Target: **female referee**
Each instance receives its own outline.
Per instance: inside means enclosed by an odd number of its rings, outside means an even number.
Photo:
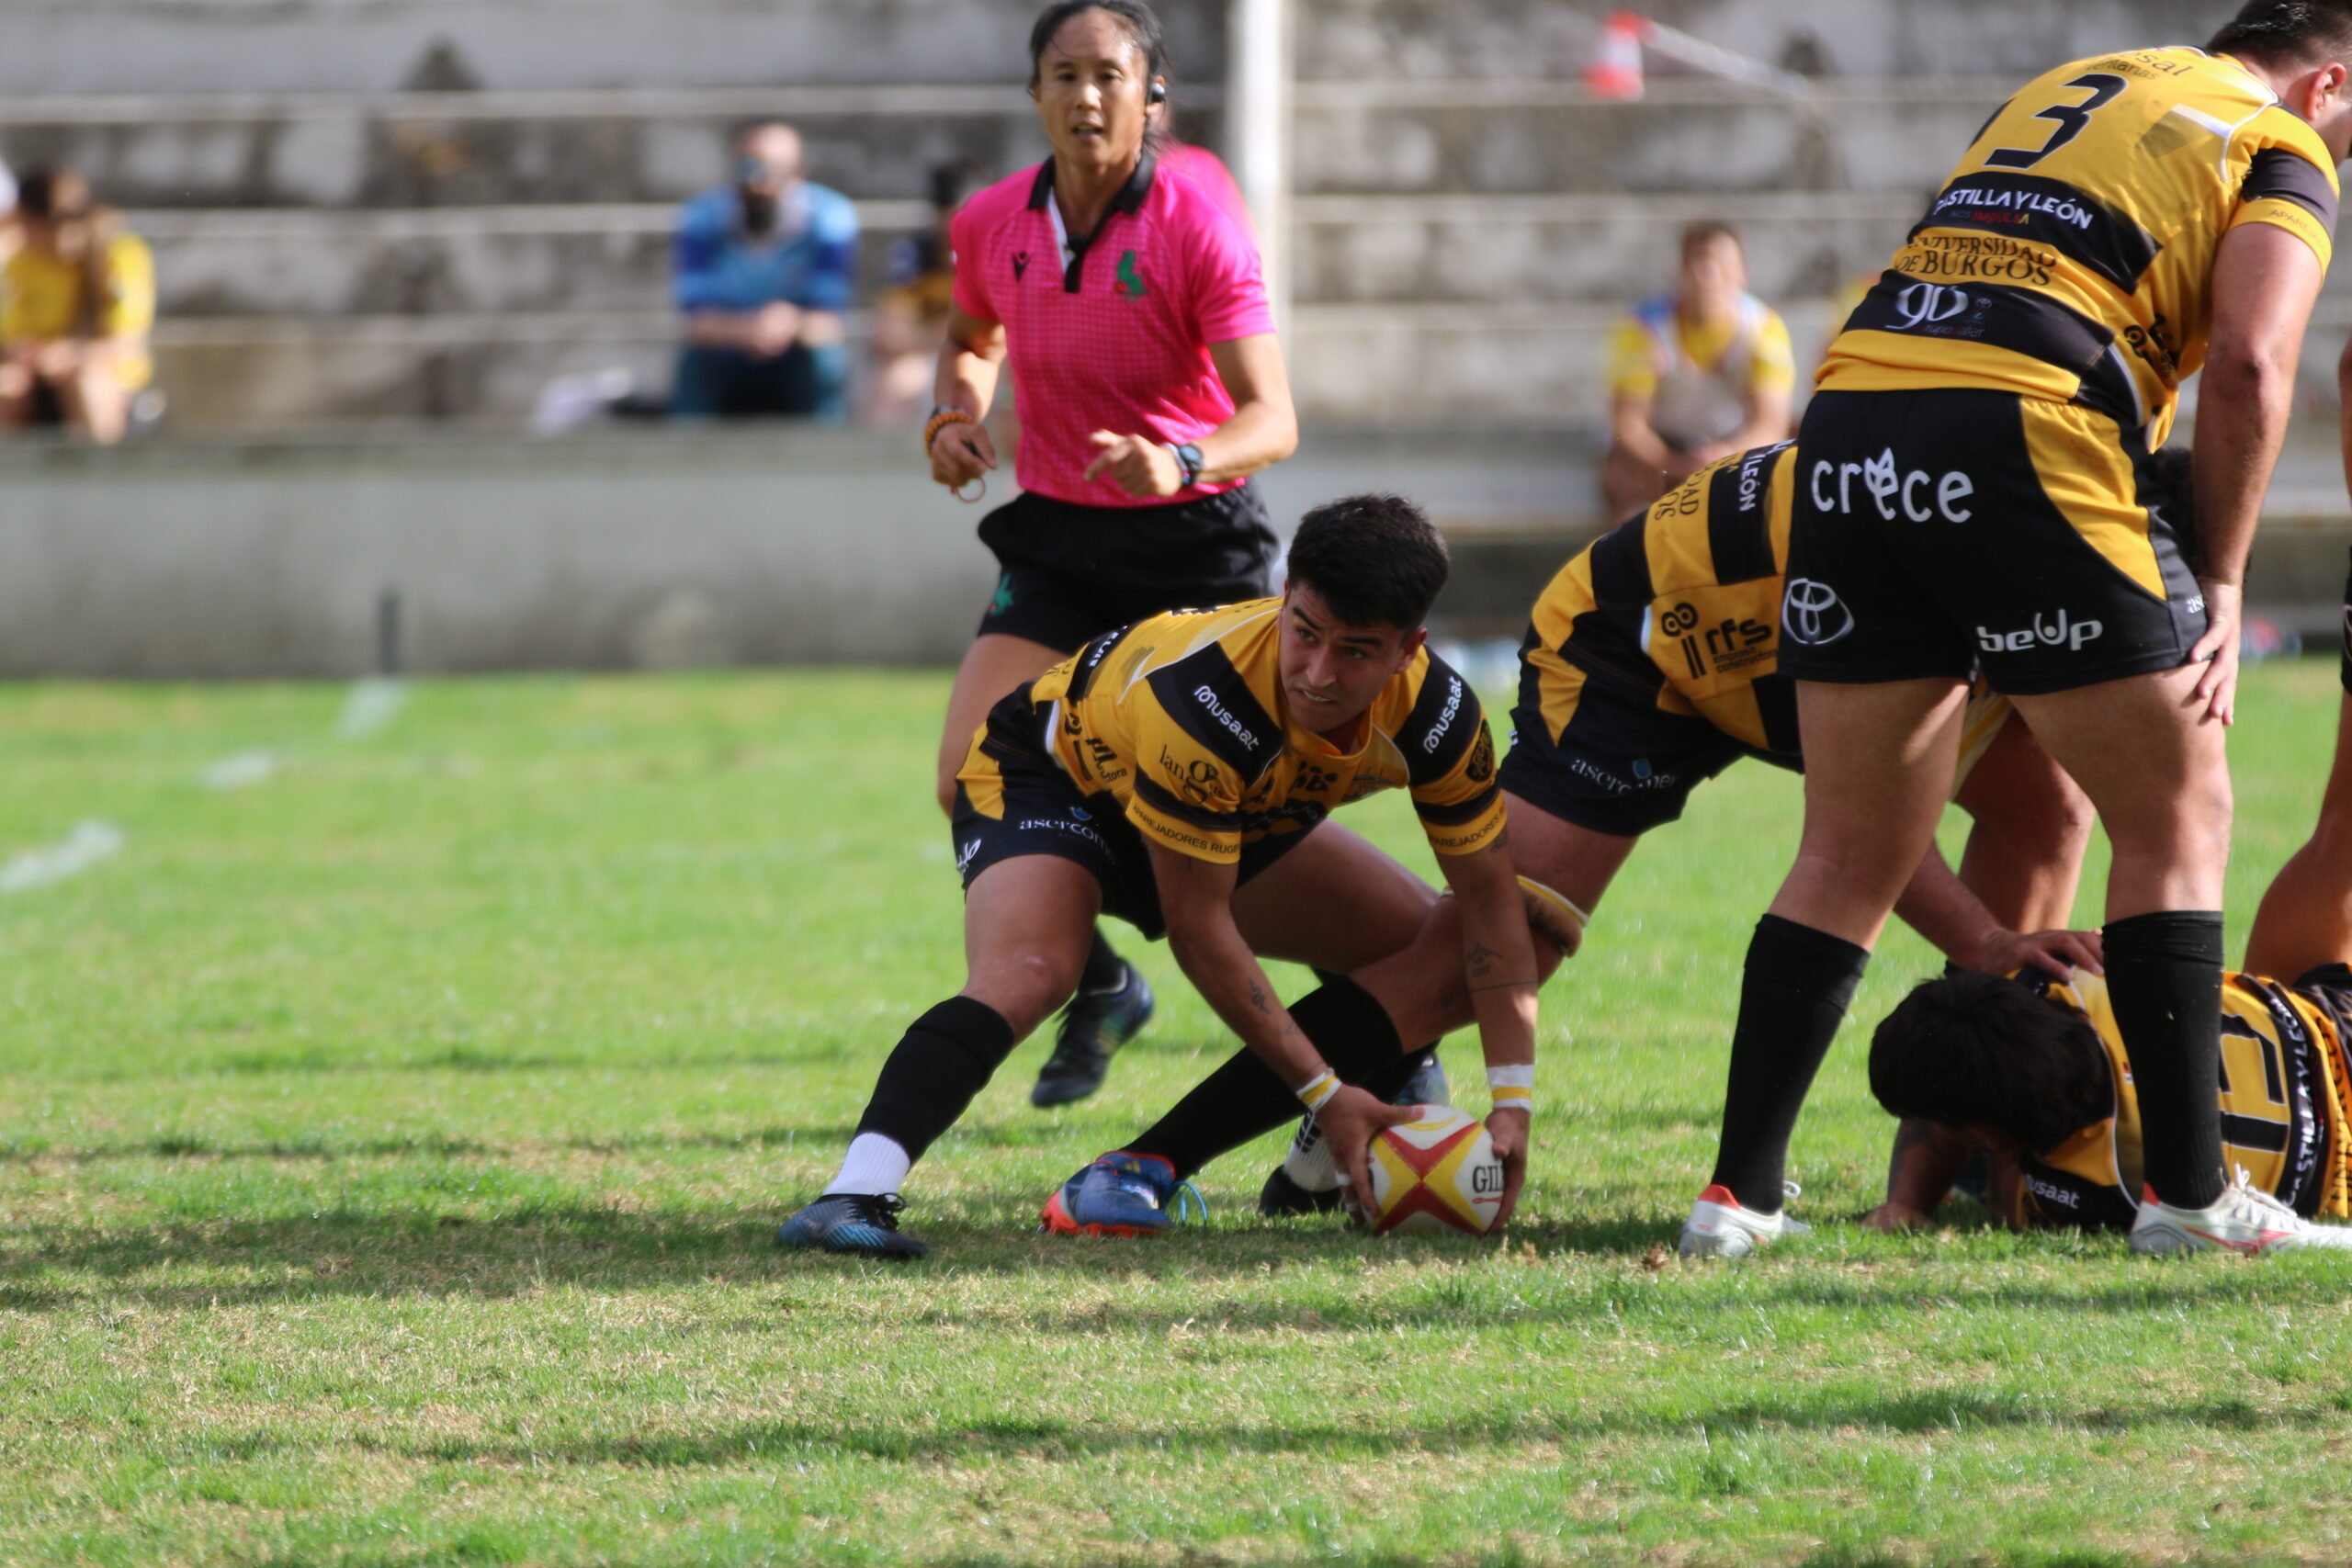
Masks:
[[[933,479],[962,494],[1000,468],[984,420],[1008,359],[1020,392],[1019,495],[992,511],[978,526],[1002,573],[953,687],[938,761],[939,804],[952,813],[958,769],[989,707],[1103,631],[1163,611],[1216,605],[1265,595],[1276,540],[1250,475],[1291,455],[1296,423],[1252,237],[1208,192],[1159,164],[1168,110],[1160,24],[1143,0],[1063,0],[1047,7],[1031,32],[1032,93],[1053,152],[1047,160],[977,195],[955,219],[956,292],[925,437]],[[1112,1052],[1144,1025],[1153,1004],[1142,976],[1114,952],[1100,931],[1032,1097],[1040,1107],[1080,1100],[1100,1087]]]

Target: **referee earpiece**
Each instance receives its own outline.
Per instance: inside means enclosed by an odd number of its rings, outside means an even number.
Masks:
[[[1168,100],[1168,90],[1164,80],[1156,78],[1150,83],[1147,96],[1147,107],[1157,107],[1164,105]]]

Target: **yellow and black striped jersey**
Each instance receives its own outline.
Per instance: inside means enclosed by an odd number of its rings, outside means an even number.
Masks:
[[[1103,635],[1035,682],[1031,699],[1049,715],[1053,753],[1069,777],[1089,793],[1108,791],[1148,840],[1199,860],[1234,864],[1247,841],[1310,829],[1334,807],[1391,787],[1408,789],[1432,850],[1442,855],[1470,854],[1492,842],[1505,825],[1495,750],[1479,701],[1466,680],[1424,648],[1386,684],[1363,719],[1353,750],[1344,750],[1290,719],[1278,671],[1282,599],[1268,598],[1207,611],[1164,614]]]
[[[1792,765],[1800,755],[1792,682],[1777,672],[1783,575],[1791,523],[1795,449],[1786,443],[1729,457],[1695,474],[1647,510],[1611,531],[1561,569],[1537,599],[1522,658],[1541,673],[1546,723],[1555,738],[1565,724],[1580,688],[1575,671],[1674,714],[1700,716],[1758,753]]]
[[[2185,47],[2121,52],[2072,62],[2034,80],[1992,115],[1886,271],[1845,324],[1817,378],[1824,391],[1982,387],[2086,404],[2161,444],[2169,429],[2181,381],[2202,365],[2212,312],[2211,276],[2222,235],[2243,223],[2273,223],[2301,237],[2328,264],[2340,186],[2324,141],[2237,60]]]
[[[2343,1029],[2352,1018],[2352,993],[2307,981],[2293,987],[2233,972],[2223,976],[2220,1098],[2224,1164],[2244,1168],[2253,1184],[2307,1215],[2352,1216],[2352,1137]],[[2013,1223],[2022,1227],[2130,1228],[2135,1215],[2144,1171],[2141,1123],[2127,1054],[2101,978],[2079,972],[2070,985],[2044,978],[2041,992],[2085,1014],[2094,1025],[2109,1062],[2115,1111],[2048,1153],[2025,1158]]]

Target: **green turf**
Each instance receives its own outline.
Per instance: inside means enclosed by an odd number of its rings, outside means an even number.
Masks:
[[[2114,1243],[1956,1230],[1893,1240],[1841,1224],[1875,1201],[1889,1125],[1867,1100],[1851,1029],[1799,1130],[1793,1165],[1819,1234],[1742,1268],[1686,1269],[1661,1251],[1706,1169],[1740,949],[1792,848],[1796,785],[1758,764],[1736,768],[1638,855],[1546,1003],[1538,1165],[1521,1224],[1502,1245],[1385,1243],[1249,1213],[1270,1151],[1245,1151],[1206,1173],[1214,1224],[1158,1245],[1048,1242],[1029,1230],[1045,1192],[1230,1048],[1158,948],[1144,952],[1163,1010],[1096,1101],[1052,1115],[1027,1108],[1033,1042],[910,1183],[936,1261],[909,1269],[778,1255],[772,1226],[828,1172],[899,1022],[956,984],[958,900],[927,776],[941,678],[808,674],[428,683],[380,734],[338,740],[336,688],[0,688],[0,856],[103,818],[128,836],[120,855],[74,880],[0,899],[0,1562],[1250,1562],[2315,1561],[2352,1558],[2352,1272],[2328,1260],[2134,1262]],[[2309,826],[2335,727],[2335,669],[2314,661],[2251,671],[2240,730],[2233,947],[2264,879]],[[1885,946],[1856,1010],[1872,1020],[1931,960],[1905,934]],[[256,747],[277,751],[277,773],[237,791],[205,787],[209,764]],[[1387,799],[1350,813],[1424,869],[1408,810]],[[1454,1042],[1456,1081],[1476,1081],[1475,1046]]]

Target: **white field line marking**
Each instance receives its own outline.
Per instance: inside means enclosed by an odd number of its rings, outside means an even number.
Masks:
[[[126,839],[119,829],[100,820],[85,820],[59,843],[22,852],[0,865],[0,896],[14,895],[65,880],[113,856],[122,849]]]
[[[364,739],[384,728],[402,710],[409,692],[403,681],[383,677],[368,677],[356,682],[350,691],[337,728],[338,738],[347,740]]]
[[[278,757],[268,750],[253,750],[233,754],[209,765],[200,777],[205,786],[217,791],[228,791],[244,788],[267,781],[278,769]]]

